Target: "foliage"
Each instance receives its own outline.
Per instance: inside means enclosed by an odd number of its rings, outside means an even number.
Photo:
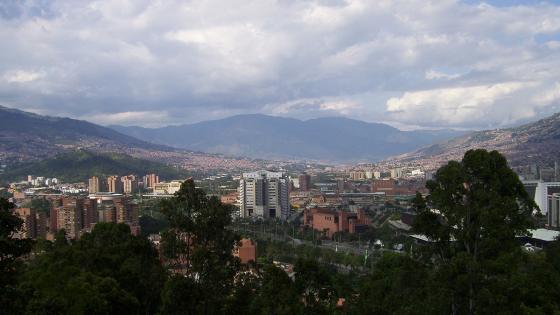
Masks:
[[[0,198],[0,306],[6,311],[11,311],[14,306],[13,300],[18,296],[16,289],[16,280],[18,275],[21,270],[21,262],[20,258],[31,250],[32,245],[32,241],[19,239],[14,238],[14,233],[22,228],[23,221],[12,213],[14,205],[5,199]]]
[[[250,314],[273,314],[278,315],[303,314],[303,306],[300,301],[299,296],[296,290],[294,283],[284,271],[273,265],[268,265],[263,270],[262,281],[256,295],[250,305]]]
[[[32,261],[21,280],[20,287],[27,297],[31,297],[25,308],[26,313],[32,314],[40,310],[45,313],[90,314],[155,313],[159,305],[159,296],[165,277],[165,273],[159,262],[157,254],[148,240],[131,235],[129,227],[124,224],[98,223],[91,233],[85,235],[73,244],[68,244],[63,233],[58,235],[52,248]]]
[[[328,270],[318,264],[316,260],[310,259],[299,259],[296,263],[294,268],[295,274],[295,286],[299,294],[303,299],[305,307],[305,314],[323,314],[328,312],[334,308],[338,299],[334,289],[331,277],[333,270]]]
[[[239,260],[232,255],[234,247],[239,238],[227,228],[231,223],[232,206],[222,204],[216,197],[208,198],[202,189],[196,188],[193,180],[186,180],[174,197],[163,201],[160,209],[169,222],[169,229],[162,235],[162,247],[164,255],[168,259],[170,267],[175,273],[182,275],[171,278],[164,290],[163,308],[165,313],[173,314],[181,311],[174,306],[178,304],[183,305],[182,300],[192,297],[196,298],[189,304],[187,309],[181,309],[185,313],[191,314],[198,313],[215,313],[221,310],[233,287],[233,278],[239,268]],[[179,288],[182,292],[175,292],[175,288]]]
[[[121,175],[130,174],[142,174],[155,173],[159,174],[160,178],[186,178],[189,174],[184,170],[156,162],[135,158],[124,154],[116,153],[96,153],[84,150],[78,150],[69,152],[62,153],[53,158],[47,159],[37,162],[32,162],[12,167],[2,175],[2,180],[17,179],[21,179],[30,174],[40,174],[45,177],[54,177],[62,180],[66,182],[74,182],[85,181],[92,176],[98,176],[102,177],[117,174]]]
[[[166,220],[162,219],[158,219],[151,216],[145,215],[139,217],[139,222],[141,229],[141,233],[144,235],[157,234],[164,231],[164,230],[168,228],[168,223]]]
[[[433,293],[430,289],[430,272],[421,264],[406,256],[393,254],[385,254],[375,266],[373,273],[364,277],[359,288],[358,293],[351,306],[350,313],[363,314],[431,314],[440,313],[435,309],[431,309],[432,304],[426,301],[434,297]]]
[[[474,313],[480,311],[482,306],[477,306],[495,285],[497,277],[508,277],[516,266],[520,248],[515,236],[526,234],[532,223],[531,213],[536,206],[525,190],[517,175],[508,167],[506,159],[496,151],[473,150],[466,152],[462,162],[452,161],[438,170],[434,180],[426,183],[430,193],[425,203],[418,194],[414,201],[418,215],[414,225],[415,232],[425,235],[431,239],[442,284],[451,292],[449,309],[454,313]]]
[[[232,206],[224,205],[215,197],[210,198],[189,179],[175,196],[162,202],[160,207],[168,226],[163,227],[145,217],[143,226],[157,230],[164,229],[160,251],[164,266],[152,244],[145,238],[131,235],[128,225],[98,223],[92,232],[71,243],[66,239],[64,230],[58,231],[54,242],[40,240],[28,256],[31,242],[12,239],[12,234],[21,224],[21,220],[12,215],[10,203],[1,199],[0,223],[1,313],[50,314],[407,314],[560,314],[560,244],[557,240],[541,252],[527,253],[522,251],[515,237],[530,227],[533,204],[498,153],[478,150],[468,152],[462,162],[451,162],[439,170],[434,181],[428,184],[430,194],[425,198],[419,194],[412,200],[419,217],[413,227],[432,239],[421,256],[376,252],[367,260],[374,268],[364,268],[362,256],[337,252],[318,244],[289,242],[287,235],[295,235],[295,226],[276,222],[261,222],[251,230],[251,224],[231,225]],[[238,230],[257,236],[259,265],[255,270],[241,265],[232,252],[240,237],[234,232]],[[270,262],[277,261],[294,263],[293,273],[287,273]],[[377,238],[388,238],[393,231],[383,227],[370,232]],[[347,303],[341,308],[336,304],[342,297]],[[26,268],[22,268],[22,258],[26,259]]]

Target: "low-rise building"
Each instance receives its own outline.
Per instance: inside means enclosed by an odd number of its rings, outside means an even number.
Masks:
[[[257,255],[257,246],[256,242],[250,239],[245,238],[240,240],[234,251],[234,256],[239,257],[241,264],[250,264],[251,262],[255,263]]]
[[[357,212],[341,211],[337,211],[327,208],[304,209],[304,225],[312,228],[317,231],[324,232],[328,238],[332,238],[336,232],[347,232],[352,234],[361,231],[371,224],[371,220],[366,214],[364,209],[357,209]]]
[[[153,186],[153,193],[155,194],[166,195],[170,195],[174,194],[179,191],[183,182],[181,181],[173,181],[169,182],[163,182],[155,183]]]

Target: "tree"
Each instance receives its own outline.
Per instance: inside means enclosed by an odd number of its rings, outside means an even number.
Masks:
[[[443,313],[438,302],[438,296],[431,287],[431,279],[430,270],[420,263],[407,256],[397,254],[385,254],[375,266],[373,273],[364,277],[358,290],[358,293],[350,304],[349,310],[351,314],[433,314]]]
[[[27,239],[18,239],[14,238],[14,233],[21,229],[23,224],[23,220],[13,214],[14,205],[4,198],[0,198],[0,304],[5,312],[9,313],[14,304],[14,300],[19,295],[16,291],[17,277],[21,269],[21,263],[20,258],[24,255],[30,252],[33,242]]]
[[[461,162],[451,161],[437,171],[434,180],[428,182],[429,195],[425,205],[418,195],[415,199],[418,215],[414,225],[415,232],[424,234],[433,242],[431,245],[435,251],[441,278],[450,289],[450,313],[476,313],[479,309],[476,303],[500,274],[509,275],[515,266],[516,254],[521,251],[515,238],[520,235],[526,235],[532,224],[532,213],[537,207],[533,200],[529,197],[517,175],[508,167],[506,159],[496,151],[472,150],[466,152]]]
[[[23,308],[26,313],[69,314],[153,314],[158,311],[160,304],[160,296],[165,277],[164,269],[161,267],[156,250],[147,239],[132,235],[127,224],[97,223],[91,232],[70,243],[66,239],[63,231],[57,234],[57,239],[47,251],[30,261],[28,268],[21,278],[20,289],[29,300]]]
[[[338,299],[338,297],[332,285],[331,275],[337,271],[335,270],[328,270],[323,266],[319,265],[316,259],[298,259],[294,267],[295,275],[295,286],[298,292],[303,298],[305,306],[305,314],[323,314],[331,311],[334,307]]]
[[[258,289],[257,294],[251,302],[249,314],[272,314],[274,315],[303,314],[303,306],[300,300],[300,296],[297,291],[294,284],[288,275],[284,271],[273,265],[268,265],[263,269],[262,280],[262,284]]]
[[[180,189],[174,197],[163,201],[161,205],[161,210],[169,222],[169,228],[162,236],[163,251],[171,271],[179,275],[170,279],[169,283],[164,290],[164,313],[173,313],[174,304],[182,304],[181,300],[191,296],[201,296],[183,313],[216,313],[222,311],[233,286],[233,279],[239,268],[239,261],[232,254],[235,245],[239,242],[239,237],[227,228],[231,223],[232,206],[223,204],[215,197],[207,198],[204,191],[195,187],[194,181],[190,179],[183,183]],[[179,287],[183,290],[181,294],[170,292],[175,287]]]

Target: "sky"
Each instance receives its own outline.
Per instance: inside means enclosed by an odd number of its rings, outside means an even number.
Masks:
[[[207,0],[203,1],[119,0],[88,1],[84,0],[0,0],[0,105],[48,115],[82,119],[105,125],[115,124],[153,127],[218,119],[238,114],[259,113],[303,119],[331,116],[343,116],[373,122],[385,122],[402,129],[434,128],[486,129],[508,126],[534,120],[560,111],[560,1],[506,1],[410,0],[406,1],[372,0]]]

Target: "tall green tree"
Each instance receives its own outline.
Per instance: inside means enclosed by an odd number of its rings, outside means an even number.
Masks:
[[[13,213],[14,205],[4,198],[0,198],[0,304],[4,311],[11,312],[14,305],[14,301],[18,296],[16,289],[18,275],[21,271],[22,263],[20,258],[24,255],[30,252],[33,242],[27,239],[18,239],[14,238],[14,234],[22,228],[23,221]]]
[[[249,314],[266,314],[281,315],[304,314],[304,306],[301,300],[301,296],[296,288],[294,283],[284,271],[273,265],[266,265],[262,273],[262,279],[261,284],[258,288],[256,295],[251,301]]]
[[[299,295],[303,298],[306,314],[324,314],[333,310],[338,299],[338,296],[333,286],[332,276],[337,270],[330,270],[319,264],[316,259],[298,259],[294,267],[295,275],[295,286]]]
[[[466,152],[461,162],[451,161],[436,172],[435,179],[427,183],[429,194],[425,204],[417,197],[415,201],[418,213],[414,226],[416,232],[424,234],[432,241],[438,270],[450,293],[450,313],[457,314],[465,313],[472,314],[482,311],[477,304],[500,275],[507,276],[514,270],[520,248],[515,236],[526,235],[532,224],[532,213],[537,207],[525,190],[517,174],[510,169],[504,156],[497,152],[479,149]]]
[[[78,240],[68,244],[63,232],[57,235],[57,239],[51,247],[30,261],[27,269],[21,278],[20,288],[28,299],[26,304],[22,309],[29,314],[146,314],[155,314],[159,309],[161,292],[165,279],[165,272],[160,263],[156,250],[147,239],[132,235],[127,224],[97,223],[92,232],[84,235]]]
[[[174,197],[163,201],[161,205],[161,210],[169,222],[169,229],[162,235],[162,248],[171,271],[178,275],[172,278],[164,290],[163,309],[164,313],[174,313],[181,312],[185,314],[204,313],[218,313],[223,311],[228,297],[231,293],[234,277],[239,269],[239,260],[233,256],[233,250],[240,238],[227,227],[231,224],[232,206],[222,204],[218,198],[214,197],[208,198],[203,190],[196,188],[193,180],[189,179],[183,183],[180,189]],[[181,301],[189,296],[197,296],[202,297],[195,300],[186,308],[179,309],[175,306],[185,304]],[[174,288],[180,288],[182,293],[172,292]]]
[[[430,269],[421,263],[405,255],[389,253],[383,256],[376,264],[373,272],[362,279],[358,292],[349,303],[349,314],[409,314],[438,314],[443,313],[437,292],[432,286]]]

